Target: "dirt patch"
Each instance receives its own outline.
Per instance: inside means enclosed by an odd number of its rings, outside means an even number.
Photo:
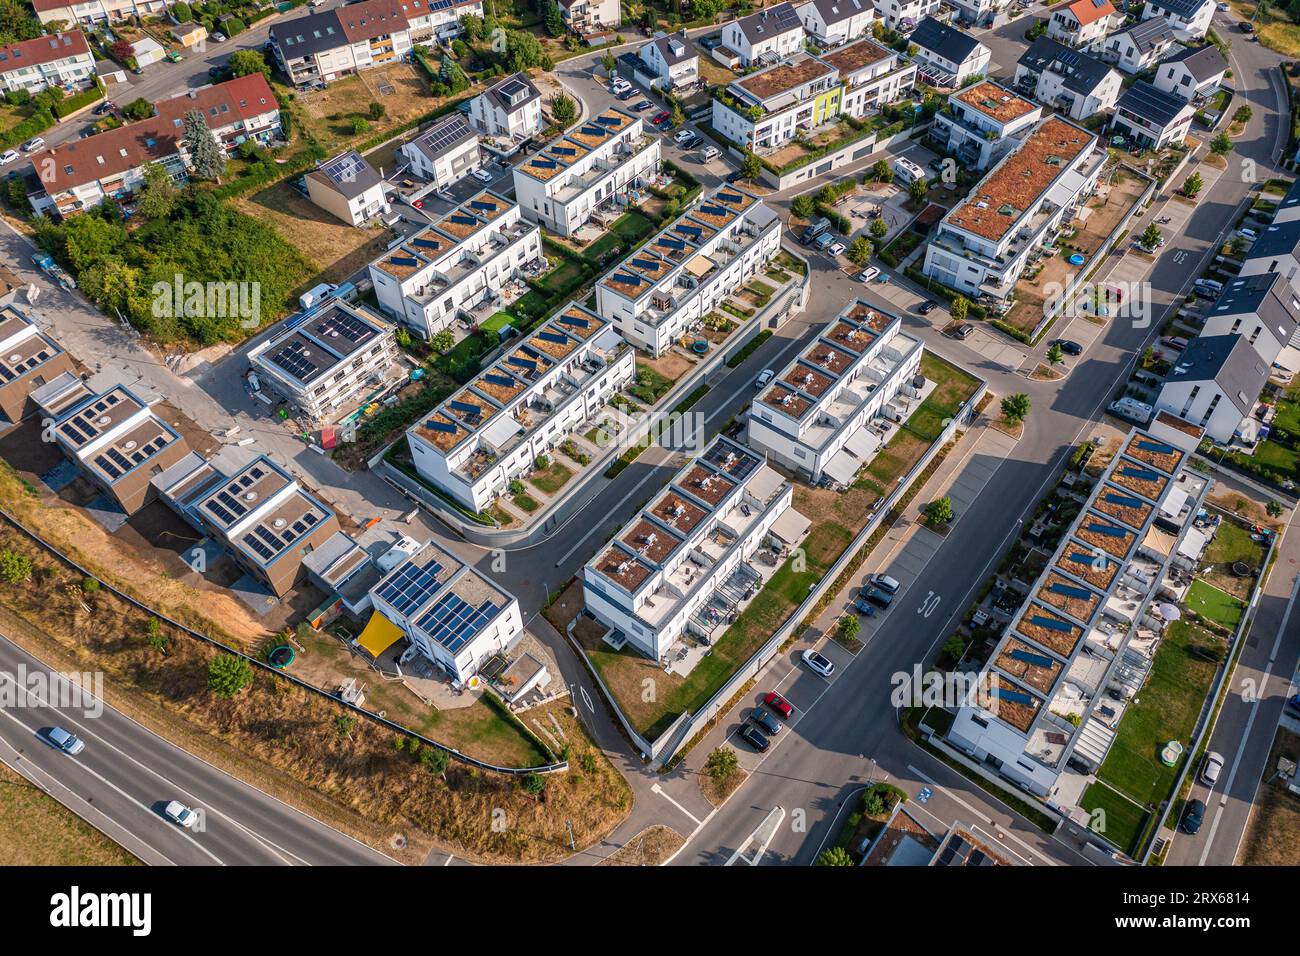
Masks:
[[[721,780],[706,773],[701,775],[697,778],[700,790],[714,807],[721,806],[729,796],[741,787],[749,775],[746,771],[738,769]]]
[[[1300,760],[1300,736],[1279,727],[1264,771],[1265,779],[1261,782],[1242,842],[1241,856],[1236,863],[1247,866],[1300,866],[1300,797],[1287,788],[1288,782],[1275,776],[1279,757],[1285,757],[1293,761]]]
[[[1030,375],[1031,380],[1042,381],[1055,381],[1065,377],[1063,372],[1049,365],[1039,363]]]
[[[391,129],[434,110],[446,100],[430,97],[428,85],[420,69],[411,63],[397,63],[369,70],[333,82],[324,89],[299,92],[297,100],[301,116],[325,149],[334,152],[355,142],[373,138],[385,129]],[[381,103],[386,114],[378,121],[369,120],[368,108],[371,102]],[[370,127],[362,133],[354,133],[352,124],[355,118],[364,118]]]
[[[659,866],[665,862],[684,845],[685,839],[678,833],[666,825],[654,825],[643,830],[603,861],[600,865],[617,866]]]
[[[139,866],[140,861],[71,811],[5,765],[0,763],[0,866]]]
[[[696,363],[674,349],[670,349],[656,359],[644,357],[638,359],[639,362],[648,366],[658,373],[671,381],[675,382],[690,370],[695,367]]]

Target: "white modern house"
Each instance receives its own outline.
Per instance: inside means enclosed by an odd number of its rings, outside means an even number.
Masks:
[[[776,462],[815,483],[825,476],[842,485],[851,484],[855,475],[888,440],[898,423],[904,421],[919,398],[925,380],[918,380],[923,344],[920,339],[902,331],[901,319],[856,299],[751,402],[747,442]]]
[[[837,70],[842,88],[840,103],[840,114],[862,119],[880,108],[909,94],[915,85],[917,70],[916,64],[904,60],[901,55],[868,39],[862,39],[823,54],[820,59]]]
[[[615,633],[610,636],[656,661],[663,661],[674,643],[685,636],[697,643],[709,641],[715,629],[734,616],[737,604],[753,593],[763,576],[749,561],[770,536],[791,547],[801,541],[810,521],[792,508],[793,487],[754,451],[719,435],[703,453],[682,468],[670,484],[616,534],[611,542],[581,570],[586,611]]]
[[[1111,131],[1127,136],[1145,148],[1159,150],[1170,144],[1181,143],[1186,139],[1195,111],[1188,101],[1157,88],[1144,80],[1138,80],[1126,89],[1117,101],[1116,110],[1111,120]]]
[[[1140,73],[1155,66],[1177,43],[1173,30],[1162,17],[1153,17],[1111,34],[1103,40],[1096,52],[1104,60],[1115,65],[1118,69],[1127,74]]]
[[[1158,64],[1153,84],[1157,89],[1174,95],[1183,100],[1191,101],[1214,93],[1223,81],[1228,69],[1228,62],[1212,43],[1196,48],[1188,48]]]
[[[982,80],[949,95],[946,108],[935,114],[929,135],[952,154],[963,167],[983,171],[1016,145],[1042,120],[1042,107],[990,81]]]
[[[516,197],[526,217],[566,237],[590,220],[593,214],[604,207],[612,210],[628,206],[632,193],[644,187],[658,172],[661,159],[660,136],[646,136],[641,118],[613,107],[580,123],[514,168],[513,177]]]
[[[1123,79],[1120,73],[1098,58],[1071,48],[1049,37],[1038,37],[1018,60],[1014,85],[1031,95],[1039,102],[1062,112],[1078,122],[1083,122],[1094,116],[1111,112],[1116,106],[1122,91]]]
[[[1262,273],[1277,273],[1288,279],[1294,288],[1300,291],[1300,217],[1277,221],[1264,229],[1247,252],[1239,275],[1246,276]]]
[[[164,15],[169,7],[165,0],[74,0],[33,0],[31,5],[42,24],[63,23],[109,24],[133,17],[148,17]]]
[[[1005,0],[952,0],[951,5],[954,12],[954,20],[969,28],[991,27],[998,13],[1006,6]]]
[[[738,55],[740,65],[746,69],[773,64],[803,49],[805,33],[800,17],[791,3],[782,2],[724,25],[721,36],[723,46]]]
[[[470,679],[489,658],[505,650],[524,631],[520,609],[514,596],[431,541],[395,567],[369,592],[375,614],[358,640],[370,651],[382,652],[404,636],[410,643],[401,660],[419,652],[461,686]]]
[[[942,0],[872,0],[886,28],[906,33],[914,29],[923,18],[939,12]]]
[[[792,140],[835,120],[840,114],[843,89],[837,69],[824,59],[799,51],[784,61],[731,81],[724,91],[716,91],[712,101],[712,127],[737,144],[761,154],[773,152]]]
[[[1269,365],[1276,363],[1295,370],[1296,361],[1280,362],[1279,358],[1285,350],[1300,348],[1300,296],[1283,275],[1274,271],[1234,277],[1209,309],[1200,335],[1242,335],[1262,360]],[[1287,356],[1296,356],[1293,350]]]
[[[684,30],[670,35],[659,32],[648,42],[640,47],[637,55],[640,62],[637,68],[653,78],[653,85],[660,89],[673,90],[691,86],[699,80],[699,55]]]
[[[1157,410],[1167,411],[1205,430],[1206,437],[1225,445],[1231,440],[1244,419],[1250,415],[1270,374],[1270,364],[1262,359],[1244,334],[1201,335],[1194,338],[1179,355],[1163,382],[1155,406]]]
[[[620,23],[621,12],[619,0],[558,0],[562,17],[566,27],[574,33],[581,35],[603,33],[618,27]]]
[[[804,29],[814,43],[822,47],[836,47],[869,35],[879,15],[872,0],[809,0],[795,9]]]
[[[540,92],[525,73],[518,73],[501,80],[470,101],[469,122],[481,133],[487,136],[522,140],[542,132],[544,125]]]
[[[462,317],[473,318],[475,310],[490,308],[503,287],[544,261],[539,226],[524,220],[519,205],[485,190],[409,238],[395,241],[384,255],[369,265],[369,273],[381,311],[426,341]]]
[[[95,78],[95,62],[84,34],[78,29],[0,46],[0,92],[26,91],[36,93],[50,86],[72,89],[89,86]]]
[[[481,166],[479,138],[467,119],[460,113],[453,113],[437,121],[430,128],[396,149],[397,161],[405,165],[412,174],[439,189],[445,188],[470,174]]]
[[[1072,48],[1081,49],[1094,49],[1121,19],[1110,0],[1073,0],[1056,6],[1048,19],[1047,36]]]
[[[991,51],[971,35],[931,17],[923,18],[908,39],[917,49],[914,59],[918,67],[921,78],[933,85],[950,88],[959,88],[973,78],[987,75],[991,60]]]
[[[661,355],[692,327],[722,303],[727,296],[759,274],[780,250],[781,222],[772,209],[744,190],[731,186],[720,187],[610,271],[596,285],[596,309],[621,336],[652,355]]]
[[[961,203],[944,216],[927,246],[923,272],[963,294],[1006,300],[1034,250],[1049,242],[1092,193],[1105,161],[1105,151],[1096,149],[1097,136],[1055,115],[1041,122],[975,186]]]
[[[363,309],[332,298],[322,307],[284,321],[249,352],[250,382],[256,391],[267,390],[288,400],[310,420],[330,423],[350,408],[359,396],[380,389],[398,369],[399,357],[392,326]]]
[[[349,150],[326,161],[304,176],[308,196],[314,204],[350,225],[359,226],[389,212],[390,207],[385,192],[387,182],[354,150]]]
[[[1215,0],[1147,0],[1142,11],[1142,20],[1159,17],[1165,20],[1174,32],[1177,39],[1184,42],[1204,39],[1212,22],[1215,9]]]
[[[413,463],[420,476],[469,509],[481,512],[508,488],[509,482],[533,469],[538,457],[561,443],[569,433],[595,422],[610,396],[635,380],[635,354],[608,321],[577,304],[571,304],[530,335],[406,432]]]

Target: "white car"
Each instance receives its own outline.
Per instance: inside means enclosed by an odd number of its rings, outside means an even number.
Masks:
[[[482,169],[476,169],[472,172],[472,176],[477,180],[486,184],[493,182],[493,177],[489,173]]]
[[[0,157],[0,166],[7,165],[19,159],[21,155],[16,151],[11,149],[4,152]]]
[[[1224,764],[1224,758],[1219,753],[1211,751],[1206,753],[1202,765],[1200,775],[1202,782],[1210,787],[1216,784]]]
[[[833,257],[837,257],[844,254],[846,247],[843,242],[835,242],[828,247],[827,252]]]
[[[858,275],[858,281],[865,283],[870,283],[879,276],[880,270],[875,267],[869,267]]]
[[[216,32],[211,35],[211,39],[217,42],[223,42],[227,39],[225,35],[219,32]]]
[[[809,668],[824,677],[829,677],[835,672],[835,665],[828,659],[822,655],[810,649],[802,652],[801,659]]]
[[[683,128],[674,135],[674,141],[680,145],[690,140],[697,134],[692,130],[687,128]]]
[[[192,828],[197,821],[198,815],[195,811],[176,800],[171,800],[164,809],[164,814],[168,819],[182,827],[188,829]]]
[[[760,389],[772,381],[775,375],[774,369],[765,369],[757,376],[754,382],[754,388]]]
[[[1216,4],[1217,10],[1221,12],[1230,12],[1231,9],[1229,4],[1225,2],[1220,2]]]
[[[44,148],[46,144],[42,137],[37,136],[23,144],[21,148],[24,152],[33,152]]]

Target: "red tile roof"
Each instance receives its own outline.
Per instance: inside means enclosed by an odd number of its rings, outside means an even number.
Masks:
[[[79,29],[70,32],[38,37],[34,39],[7,45],[0,45],[0,74],[56,61],[77,55],[88,55],[90,51],[84,35]]]

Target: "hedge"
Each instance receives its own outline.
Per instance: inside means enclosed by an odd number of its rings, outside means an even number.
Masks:
[[[53,110],[55,115],[60,118],[66,117],[103,98],[105,94],[99,80],[97,78],[92,88],[61,100],[54,104]]]
[[[11,129],[0,135],[0,149],[8,149],[27,141],[55,125],[57,121],[53,113],[48,110],[38,110],[29,117]]]
[[[988,318],[988,311],[986,307],[970,300],[965,294],[953,289],[934,279],[924,274],[922,270],[914,266],[909,266],[904,269],[905,275],[939,295],[950,302],[960,295],[969,302],[968,317],[984,320]]]
[[[726,363],[729,368],[736,368],[741,364],[764,342],[773,335],[771,330],[765,329],[761,331],[730,359]]]

